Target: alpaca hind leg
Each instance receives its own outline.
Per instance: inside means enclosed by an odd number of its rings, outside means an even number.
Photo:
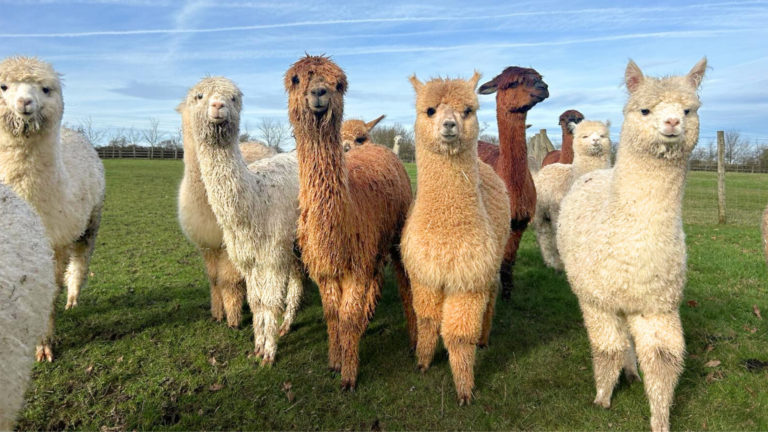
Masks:
[[[336,372],[341,372],[341,348],[339,336],[339,309],[341,302],[341,289],[338,280],[332,279],[318,281],[318,282],[324,313],[328,331],[329,369]]]
[[[500,279],[493,283],[485,312],[483,318],[483,324],[481,336],[478,345],[479,348],[485,348],[489,345],[489,341],[497,295],[501,284]]]
[[[646,393],[650,403],[651,419],[651,430],[656,431],[669,431],[669,412],[673,401],[675,388],[683,368],[685,344],[678,310],[662,314],[633,315],[628,318],[629,326],[636,345],[637,353],[644,376],[644,382]]]
[[[242,310],[245,294],[245,284],[241,274],[231,261],[226,251],[223,250],[219,258],[216,285],[220,294],[222,306],[219,311],[226,314],[228,326],[232,328],[238,327],[240,323]]]
[[[474,368],[476,348],[480,338],[483,324],[483,317],[489,301],[489,292],[463,292],[446,295],[443,305],[443,313],[441,329],[442,336],[449,354],[449,359],[459,403],[459,405],[470,405],[473,397],[472,392],[474,386]]]
[[[625,354],[625,359],[623,368],[625,377],[629,383],[636,382],[643,382],[639,374],[637,360],[634,343],[625,317],[622,321],[626,336],[629,341],[629,348]]]
[[[513,224],[505,249],[505,253],[501,268],[502,292],[502,300],[507,301],[511,300],[511,293],[514,288],[514,277],[513,272],[517,253],[523,232],[527,226],[527,222],[521,229],[516,227],[519,224],[514,221],[511,223]]]
[[[381,283],[381,276],[366,282],[355,282],[348,280],[342,285],[342,299],[339,311],[339,335],[342,353],[341,390],[352,390],[356,388],[359,363],[359,342],[375,310]]]
[[[100,224],[100,210],[93,214],[85,231],[73,244],[71,250],[71,256],[66,275],[66,282],[68,291],[66,309],[74,308],[77,304],[81,288],[86,284],[88,276],[89,266]]]
[[[622,319],[614,313],[604,311],[591,305],[581,304],[592,352],[592,356],[596,389],[596,397],[593,403],[606,408],[610,408],[612,392],[617,382],[625,360],[625,354],[629,347],[629,341],[622,325]]]
[[[218,249],[201,249],[201,253],[205,266],[207,275],[209,280],[211,299],[211,312],[213,317],[217,322],[221,322],[224,317],[224,310],[223,301],[220,288],[218,281],[219,262],[222,251]]]
[[[39,362],[46,361],[51,362],[55,359],[52,351],[53,339],[55,328],[55,318],[56,312],[55,303],[59,296],[60,292],[60,289],[57,285],[54,297],[54,305],[51,309],[48,320],[48,327],[46,333],[36,347],[36,361]]]
[[[285,312],[282,324],[279,330],[279,336],[282,337],[289,333],[290,329],[300,305],[303,291],[303,279],[300,267],[300,263],[297,261],[291,265],[290,275],[288,281]]]
[[[558,252],[556,242],[556,235],[554,226],[554,222],[550,220],[548,216],[544,216],[540,222],[535,225],[536,229],[536,236],[539,247],[541,251],[542,257],[546,265],[557,270],[563,270],[563,265]],[[539,216],[537,213],[537,219]]]
[[[57,287],[64,287],[66,284],[65,277],[67,266],[69,262],[70,256],[70,246],[58,247],[54,252],[54,266],[55,280]]]
[[[258,291],[258,280],[260,275],[252,274],[256,272],[251,272],[246,279],[246,292],[248,303],[252,313],[252,318],[254,337],[254,355],[257,357],[262,357],[265,351],[265,336],[263,332],[263,307],[261,301],[260,293]]]
[[[413,297],[413,303],[415,312],[417,319],[417,329],[418,333],[416,351],[418,369],[424,373],[429,368],[434,355],[439,335],[440,327],[442,319],[444,296],[441,290],[419,284],[415,281],[412,281]]]
[[[417,344],[417,321],[414,309],[412,287],[409,279],[403,265],[399,251],[394,248],[391,254],[393,268],[396,276],[400,297],[403,305],[409,337],[411,350],[415,349]]]

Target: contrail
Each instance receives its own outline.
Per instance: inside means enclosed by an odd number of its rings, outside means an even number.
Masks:
[[[522,17],[556,15],[568,14],[615,13],[659,12],[672,12],[695,8],[760,4],[768,4],[768,0],[751,0],[749,1],[695,4],[682,6],[641,8],[597,8],[577,10],[537,11],[477,16],[429,17],[374,18],[354,19],[345,19],[321,21],[303,21],[286,23],[195,29],[150,29],[53,33],[12,33],[0,34],[0,38],[74,38],[104,36],[124,36],[170,34],[195,34],[231,32],[313,26],[311,27],[350,24],[428,22],[471,21]]]

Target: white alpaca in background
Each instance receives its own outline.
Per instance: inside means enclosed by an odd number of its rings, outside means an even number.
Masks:
[[[399,157],[400,148],[400,144],[402,140],[402,135],[397,134],[394,138],[394,142],[392,151]]]
[[[17,413],[21,408],[34,361],[36,344],[43,338],[52,323],[53,301],[58,289],[54,280],[53,254],[41,220],[29,205],[4,184],[0,183],[0,431],[12,431]]]
[[[624,108],[625,115],[615,167],[610,170],[598,170],[580,177],[562,202],[557,233],[557,245],[572,289],[578,297],[591,345],[597,393],[594,403],[609,409],[613,389],[623,368],[630,379],[637,376],[634,345],[644,376],[646,393],[650,402],[651,426],[654,431],[669,431],[669,413],[678,379],[683,369],[685,346],[679,310],[686,278],[686,248],[682,222],[682,204],[689,156],[699,140],[698,90],[706,69],[706,59],[702,59],[687,75],[658,78],[645,77],[633,61],[628,64],[625,75],[629,98]]]
[[[283,335],[288,331],[299,304],[302,288],[302,277],[299,258],[294,254],[296,223],[299,213],[299,188],[298,165],[295,153],[286,153],[260,160],[247,167],[238,145],[240,113],[242,106],[242,93],[232,81],[221,77],[210,77],[204,79],[190,90],[188,96],[178,109],[195,142],[200,171],[212,210],[222,230],[228,255],[241,274],[245,277],[248,302],[253,314],[256,356],[262,356],[262,364],[273,364],[276,355],[278,331]],[[288,305],[282,327],[278,330],[278,319],[286,301]]]
[[[533,222],[542,256],[546,265],[559,270],[563,269],[556,243],[556,230],[561,202],[577,179],[586,173],[599,169],[605,169],[610,167],[610,122],[603,123],[598,121],[583,121],[579,124],[573,123],[568,125],[574,136],[573,143],[574,158],[572,164],[554,163],[543,167],[534,178],[537,194],[537,206]]]
[[[59,76],[51,65],[35,58],[23,57],[10,57],[0,63],[0,167],[0,179],[35,209],[41,218],[54,251],[56,282],[61,285],[65,283],[68,289],[66,309],[77,306],[79,291],[87,280],[89,264],[99,226],[105,191],[104,170],[96,152],[84,135],[61,127],[64,106]],[[49,340],[45,340],[38,351],[37,360],[54,360]]]

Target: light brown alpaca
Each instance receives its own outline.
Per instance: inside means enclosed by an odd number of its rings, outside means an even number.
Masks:
[[[499,271],[510,230],[510,206],[505,184],[490,166],[477,159],[478,122],[476,114],[479,104],[474,91],[480,76],[477,72],[470,81],[434,79],[423,85],[414,75],[411,80],[417,95],[415,132],[418,194],[404,228],[401,246],[405,266],[411,279],[418,325],[417,366],[423,371],[427,370],[433,357],[439,332],[447,349],[460,405],[471,402],[474,383],[474,366],[476,345],[487,346],[496,297],[500,283]]]
[[[355,119],[344,121],[341,128],[341,135],[344,151],[346,152],[354,147],[366,144],[372,144],[373,142],[370,132],[379,122],[385,118],[385,114],[367,123],[362,120]]]
[[[309,274],[319,287],[329,334],[329,367],[342,374],[341,389],[355,389],[359,360],[358,349],[359,341],[373,314],[381,291],[385,258],[391,256],[405,310],[411,345],[415,345],[415,323],[409,283],[400,259],[398,247],[400,235],[412,197],[409,178],[402,163],[389,149],[379,146],[362,146],[345,156],[341,142],[340,129],[343,116],[343,97],[348,87],[345,73],[331,60],[322,56],[306,56],[292,65],[286,73],[284,82],[289,98],[289,116],[296,140],[300,182],[300,214],[297,230],[297,240]]]

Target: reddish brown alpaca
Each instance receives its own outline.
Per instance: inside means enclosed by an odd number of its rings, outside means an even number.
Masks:
[[[562,130],[562,143],[561,150],[555,150],[547,154],[542,162],[542,167],[555,163],[572,164],[574,159],[573,142],[573,135],[568,126],[570,122],[577,124],[584,120],[583,114],[576,110],[567,110],[560,115],[559,120],[559,124]]]
[[[359,362],[358,347],[360,339],[374,312],[381,290],[385,259],[390,254],[404,307],[412,348],[416,342],[416,329],[409,282],[403,267],[398,248],[401,233],[412,198],[409,178],[402,163],[390,150],[380,146],[363,146],[344,155],[340,131],[343,114],[343,97],[348,86],[344,72],[330,59],[320,56],[308,56],[294,63],[286,73],[284,82],[289,98],[289,117],[295,134],[300,178],[300,214],[297,230],[297,240],[309,274],[319,287],[329,336],[329,367],[342,374],[341,389],[346,390],[355,389]]]
[[[527,112],[538,103],[549,97],[548,87],[539,73],[532,69],[512,66],[507,68],[499,75],[479,88],[477,93],[485,95],[496,93],[496,106],[500,145],[498,146],[482,141],[478,141],[478,157],[492,167],[505,183],[509,193],[511,212],[511,231],[506,247],[501,270],[501,277],[503,286],[502,299],[507,300],[511,297],[511,291],[513,287],[513,269],[519,244],[523,233],[534,216],[536,205],[536,193],[534,183],[527,164],[526,119]]]

